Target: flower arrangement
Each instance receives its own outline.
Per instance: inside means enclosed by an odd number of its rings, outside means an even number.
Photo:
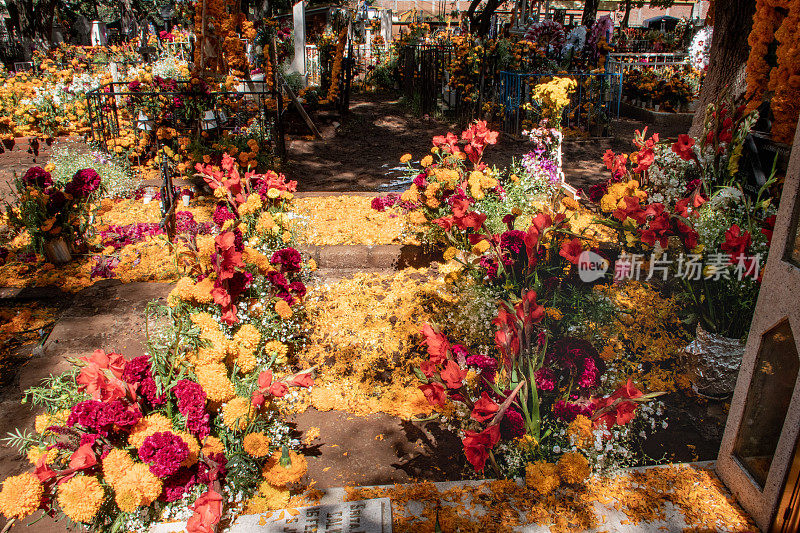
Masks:
[[[571,96],[577,87],[577,83],[574,79],[566,77],[555,77],[551,80],[544,83],[539,83],[533,88],[532,97],[541,108],[541,117],[556,129],[560,128],[564,109],[570,104]]]
[[[742,338],[749,328],[760,279],[760,258],[766,257],[774,218],[774,208],[768,193],[776,178],[774,174],[754,196],[747,192],[739,178],[738,165],[742,144],[755,119],[753,114],[745,114],[743,105],[733,110],[730,103],[720,102],[709,105],[703,138],[699,141],[682,134],[669,148],[681,162],[672,157],[669,166],[656,159],[658,136],[644,140],[644,134],[637,134],[638,152],[631,155],[607,153],[605,159],[613,178],[603,187],[591,192],[606,217],[605,223],[616,230],[620,245],[626,252],[644,257],[645,251],[654,250],[655,260],[665,253],[679,258],[676,263],[660,269],[665,281],[670,270],[681,283],[675,290],[689,303],[688,322],[700,324],[706,331],[732,338]],[[667,189],[663,188],[665,175],[677,175],[679,181]],[[658,180],[650,180],[656,174],[653,168],[661,168]]]
[[[10,225],[18,230],[26,230],[30,238],[30,246],[32,250],[41,253],[45,243],[55,239],[64,238],[70,243],[81,237],[91,208],[92,201],[96,200],[102,192],[102,180],[98,173],[90,168],[78,170],[68,182],[55,183],[50,173],[40,167],[30,167],[23,176],[14,180],[15,199],[13,204],[7,204],[6,211]]]
[[[240,174],[235,161],[226,153],[221,167],[197,164],[198,174],[211,186],[219,203],[213,217],[217,233],[185,235],[177,253],[186,272],[168,298],[168,307],[149,306],[147,310],[147,354],[133,359],[100,350],[73,361],[72,369],[27,392],[32,403],[46,410],[37,419],[36,434],[17,433],[11,440],[30,460],[36,470],[6,479],[0,492],[0,511],[10,518],[22,518],[41,508],[97,531],[146,531],[154,521],[185,521],[188,532],[210,531],[222,519],[288,504],[292,491],[300,490],[306,469],[305,459],[290,449],[289,429],[281,419],[280,403],[294,401],[293,389],[312,386],[312,368],[294,372],[289,365],[293,347],[301,338],[304,263],[292,243],[285,210],[296,185],[278,174]],[[43,173],[31,173],[27,181],[47,180]]]

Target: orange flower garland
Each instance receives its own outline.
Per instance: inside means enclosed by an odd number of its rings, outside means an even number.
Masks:
[[[326,98],[320,101],[320,104],[328,104],[336,102],[338,98],[340,89],[338,81],[339,75],[341,74],[344,50],[347,40],[347,28],[345,27],[340,30],[338,42],[333,64],[328,92]]]
[[[774,91],[771,106],[775,120],[772,127],[772,136],[777,142],[791,143],[800,111],[800,60],[797,56],[796,49],[800,39],[800,0],[757,0],[752,30],[748,39],[751,49],[746,69],[747,81],[746,98],[750,99],[748,111],[756,109],[761,103],[767,91]],[[776,52],[777,66],[771,67],[767,61],[768,48],[776,40],[778,44]]]
[[[793,139],[800,110],[800,58],[797,54],[797,46],[800,41],[800,0],[791,0],[788,4],[789,13],[775,34],[775,38],[779,43],[776,53],[778,66],[771,72],[768,89],[775,92],[772,101],[772,109],[775,120],[772,127],[773,138],[779,142],[791,144]]]

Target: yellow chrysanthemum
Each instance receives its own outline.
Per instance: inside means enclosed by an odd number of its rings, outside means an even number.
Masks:
[[[557,465],[543,461],[538,461],[533,463],[529,463],[526,467],[526,474],[525,478],[527,487],[536,491],[543,495],[547,495],[560,486]]]
[[[274,355],[276,364],[286,364],[288,357],[288,346],[276,340],[271,340],[264,345],[264,352],[267,356],[269,360]]]
[[[235,397],[224,405],[222,410],[223,420],[226,426],[234,431],[238,430],[242,430],[246,428],[254,414],[254,412],[249,399],[242,397]]]
[[[58,486],[58,503],[65,515],[77,522],[89,522],[94,518],[101,506],[105,497],[103,488],[97,478],[90,476],[79,475]]]
[[[38,509],[43,493],[43,489],[42,485],[36,477],[30,473],[25,473],[20,475],[10,477],[5,480],[0,491],[0,512],[8,518],[16,518],[21,519],[31,514]]]
[[[103,477],[109,485],[115,486],[134,465],[134,461],[125,450],[114,448],[109,453],[102,461],[102,465]]]
[[[583,483],[591,475],[591,469],[587,460],[581,453],[569,452],[562,455],[557,462],[559,476],[564,483],[575,484]]]
[[[172,423],[170,419],[163,415],[158,413],[153,413],[138,421],[133,427],[128,437],[128,443],[135,448],[139,448],[147,437],[152,435],[157,432],[172,431]]]
[[[257,432],[255,433],[251,433],[245,436],[243,440],[243,448],[246,453],[252,457],[256,458],[263,457],[269,454],[270,439],[263,433]]]
[[[235,391],[233,385],[227,375],[227,369],[223,363],[208,363],[199,365],[195,369],[195,374],[198,382],[206,393],[208,399],[213,402],[220,403],[227,401],[235,396]]]
[[[202,448],[201,453],[205,456],[209,456],[215,454],[224,453],[225,450],[222,441],[218,438],[211,436],[209,436],[204,439]]]
[[[125,474],[114,487],[115,495],[115,501],[122,512],[133,512],[137,507],[150,505],[161,493],[163,486],[161,480],[151,472],[148,466],[142,463],[135,463]]]

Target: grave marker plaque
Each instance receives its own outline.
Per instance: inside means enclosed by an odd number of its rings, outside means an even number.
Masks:
[[[390,500],[386,498],[373,499],[274,511],[253,515],[240,516],[229,528],[229,533],[391,533],[392,529]]]

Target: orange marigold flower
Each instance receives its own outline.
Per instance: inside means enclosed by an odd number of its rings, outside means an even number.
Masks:
[[[77,522],[90,522],[98,512],[104,500],[104,489],[96,477],[91,476],[79,475],[58,486],[58,503],[65,515]]]
[[[235,391],[233,385],[228,377],[227,369],[223,363],[206,363],[198,365],[195,369],[195,373],[198,382],[206,393],[209,400],[213,402],[220,403],[227,401],[235,396]]]
[[[279,299],[275,304],[275,310],[279,317],[283,319],[288,319],[293,315],[293,311],[287,302],[283,299]]]
[[[254,411],[248,398],[240,397],[235,397],[226,403],[222,408],[223,420],[226,426],[232,430],[236,431],[245,429],[249,423],[254,417]]]
[[[138,421],[133,427],[128,437],[128,443],[132,446],[138,449],[147,437],[152,435],[157,432],[172,431],[172,421],[165,416],[159,413],[153,413]]]
[[[209,436],[204,439],[203,444],[201,451],[204,456],[208,456],[214,454],[221,453],[225,453],[224,445],[220,439],[212,436]]]
[[[16,518],[21,519],[31,514],[38,509],[41,500],[43,495],[43,489],[42,485],[36,477],[30,473],[24,473],[20,475],[9,477],[4,481],[0,493],[0,512],[8,518]]]
[[[246,453],[255,458],[263,457],[269,454],[270,439],[263,433],[257,432],[255,433],[251,433],[245,436],[243,440],[243,448]]]
[[[562,455],[557,462],[559,476],[563,482],[571,484],[577,484],[582,483],[587,480],[591,473],[591,469],[587,460],[582,454],[574,452],[569,452]]]
[[[150,471],[148,465],[141,463],[135,463],[125,474],[114,487],[115,495],[115,501],[122,512],[133,512],[137,507],[150,505],[161,493],[163,486],[161,480]]]
[[[280,464],[282,452],[278,450],[271,455],[265,464],[262,471],[263,476],[266,482],[270,485],[277,488],[285,488],[287,485],[298,482],[307,472],[307,462],[305,457],[290,450],[289,455],[292,464],[285,467]]]
[[[116,485],[133,466],[135,463],[128,453],[124,450],[116,448],[111,450],[108,454],[102,461],[102,470],[104,478],[112,487]]]
[[[560,481],[557,469],[555,464],[542,461],[536,461],[527,465],[525,478],[527,487],[536,491],[543,495],[547,495],[560,486]]]
[[[408,153],[406,153],[400,157],[400,162],[404,164],[409,162],[412,158],[412,155]]]

